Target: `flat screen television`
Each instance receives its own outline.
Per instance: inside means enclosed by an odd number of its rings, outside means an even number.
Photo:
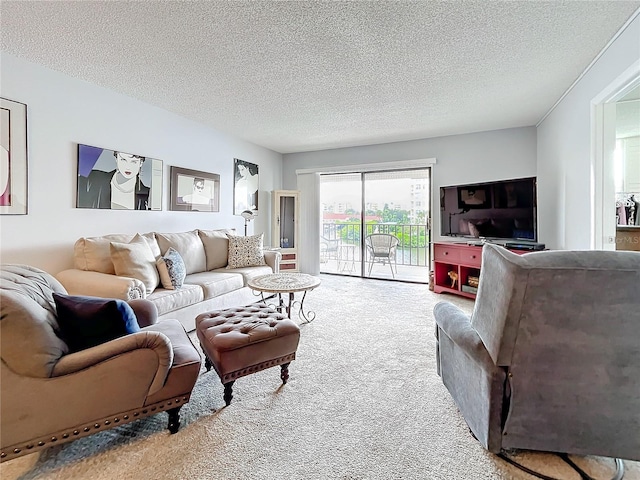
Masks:
[[[440,187],[441,236],[445,236],[493,240],[500,239],[533,242],[537,242],[537,224],[536,177]]]

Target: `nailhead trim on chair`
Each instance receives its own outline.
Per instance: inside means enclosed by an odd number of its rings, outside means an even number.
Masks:
[[[295,359],[295,352],[290,354],[274,359],[254,365],[226,374],[221,380],[223,384],[227,383],[238,378],[275,366],[288,363]]]
[[[190,394],[173,399],[148,406],[141,410],[139,409],[122,413],[118,415],[105,418],[97,422],[93,422],[89,424],[82,425],[54,435],[32,440],[25,444],[13,445],[0,452],[0,462],[2,462],[27,454],[42,450],[59,441],[63,443],[87,436],[93,433],[93,429],[100,429],[103,425],[112,428],[119,425],[130,423],[141,418],[153,415],[159,412],[180,406],[188,402],[190,398]]]

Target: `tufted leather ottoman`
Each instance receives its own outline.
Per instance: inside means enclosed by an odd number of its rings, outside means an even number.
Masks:
[[[198,338],[205,356],[205,365],[208,372],[213,365],[224,386],[224,400],[228,406],[232,398],[232,387],[236,379],[281,364],[281,377],[283,385],[288,381],[288,365],[295,357],[300,335],[299,327],[296,323],[262,303],[204,313],[196,316],[196,329]]]

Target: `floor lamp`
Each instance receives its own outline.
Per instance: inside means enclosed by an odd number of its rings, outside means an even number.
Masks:
[[[241,213],[241,216],[245,219],[244,231],[244,235],[247,236],[247,226],[250,221],[255,218],[256,214],[252,211],[250,210],[246,210]]]

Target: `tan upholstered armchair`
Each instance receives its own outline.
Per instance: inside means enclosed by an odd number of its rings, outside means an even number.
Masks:
[[[138,332],[124,335],[101,344],[70,353],[70,347],[61,337],[54,294],[67,294],[55,278],[41,270],[23,265],[3,265],[0,270],[0,317],[1,361],[0,460],[4,461],[123,424],[164,411],[169,415],[168,429],[174,434],[179,428],[179,409],[188,401],[199,373],[201,358],[178,320],[167,320],[154,324],[157,313],[152,303],[145,300],[134,300],[129,303],[141,328]]]
[[[640,460],[640,266],[640,252],[556,251],[531,253],[520,256],[496,245],[484,244],[479,287],[472,316],[467,315],[451,303],[441,302],[435,306],[438,372],[471,430],[480,443],[491,452],[514,449],[536,450],[584,455],[595,455]]]

